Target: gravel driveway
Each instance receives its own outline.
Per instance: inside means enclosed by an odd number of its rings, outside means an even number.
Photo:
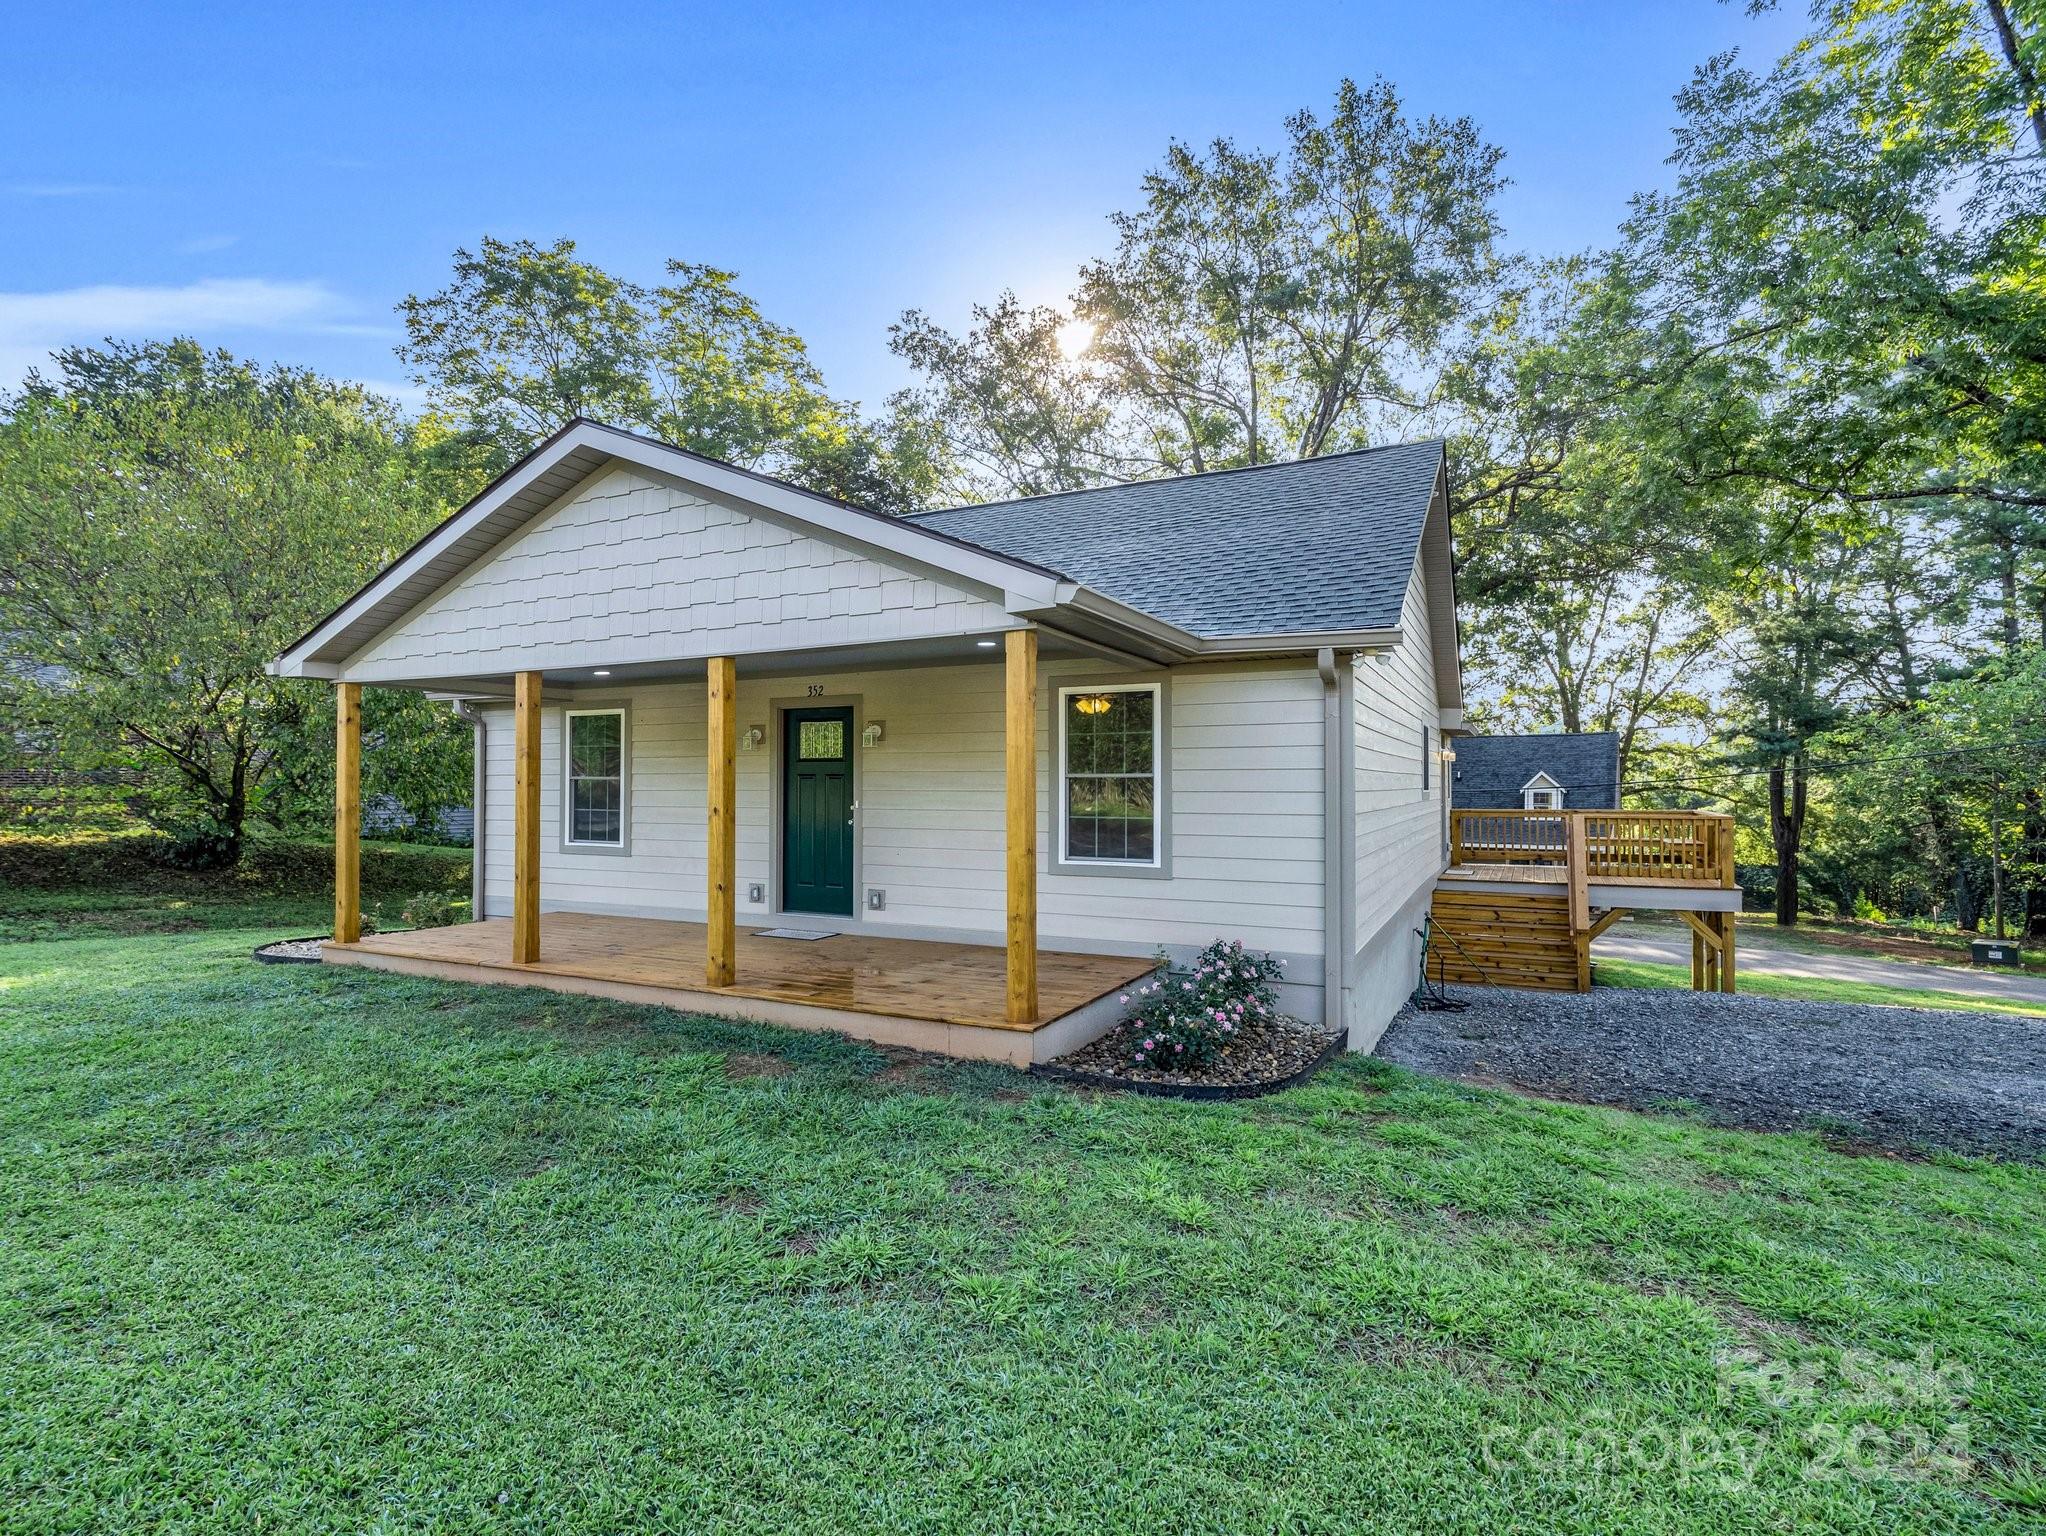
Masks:
[[[2028,1158],[2046,1157],[2046,1023],[1990,1014],[1860,1006],[1672,991],[1601,988],[1586,994],[1554,994],[1459,986],[1450,995],[1472,1005],[1464,1012],[1401,1012],[1379,1044],[1376,1054],[1422,1072],[1480,1082],[1504,1083],[1552,1097],[1646,1109],[1692,1104],[1717,1123],[1763,1129],[1819,1128],[1896,1150],[1936,1148]]]

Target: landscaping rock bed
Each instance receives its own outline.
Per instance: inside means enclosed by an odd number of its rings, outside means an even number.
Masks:
[[[1092,1042],[1051,1062],[1031,1066],[1032,1075],[1075,1084],[1189,1099],[1237,1099],[1272,1093],[1306,1080],[1343,1048],[1343,1034],[1282,1017],[1269,1023],[1247,1027],[1202,1070],[1182,1072],[1159,1071],[1132,1061],[1140,1026],[1122,1024]]]
[[[1870,1006],[1669,990],[1602,988],[1578,996],[1459,985],[1449,990],[1465,1012],[1401,1012],[1379,1044],[1377,1055],[1433,1075],[1518,1087],[1544,1096],[1647,1110],[1688,1110],[1720,1124],[1767,1130],[1816,1130],[1846,1142],[1905,1152],[1936,1148],[2035,1159],[2046,1157],[2046,1022],[1991,1013]]]
[[[328,935],[277,941],[257,947],[253,952],[254,958],[262,963],[320,963],[323,945],[327,942]]]

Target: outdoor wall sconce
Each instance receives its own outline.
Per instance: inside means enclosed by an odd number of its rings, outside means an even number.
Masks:
[[[876,720],[868,722],[863,729],[861,737],[862,744],[867,747],[873,747],[879,745],[884,739],[884,730],[885,722]]]
[[[765,738],[764,727],[757,725],[752,725],[745,728],[738,737],[737,746],[741,752],[750,752],[763,745]]]

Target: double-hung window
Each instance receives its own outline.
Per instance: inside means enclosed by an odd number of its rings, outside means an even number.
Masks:
[[[1062,688],[1058,692],[1059,736],[1059,863],[1129,868],[1162,867],[1160,739],[1162,692],[1158,684]]]
[[[626,813],[625,712],[621,709],[567,710],[564,797],[564,845],[571,847],[623,849],[625,843]]]

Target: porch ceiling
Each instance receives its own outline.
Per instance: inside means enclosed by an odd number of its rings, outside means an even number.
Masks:
[[[736,656],[740,680],[835,671],[862,671],[984,663],[993,669],[1002,666],[1001,640],[999,634],[964,635]],[[640,682],[701,681],[707,676],[705,658],[683,658],[666,661],[613,665],[595,659],[588,666],[544,669],[542,682],[549,691],[587,687],[613,687]],[[511,672],[470,674],[449,674],[373,684],[377,687],[412,687],[451,697],[510,698],[512,690]],[[1140,667],[1154,665],[1150,660],[1051,629],[1039,628],[1039,654],[1042,659],[1083,658],[1102,665]]]

